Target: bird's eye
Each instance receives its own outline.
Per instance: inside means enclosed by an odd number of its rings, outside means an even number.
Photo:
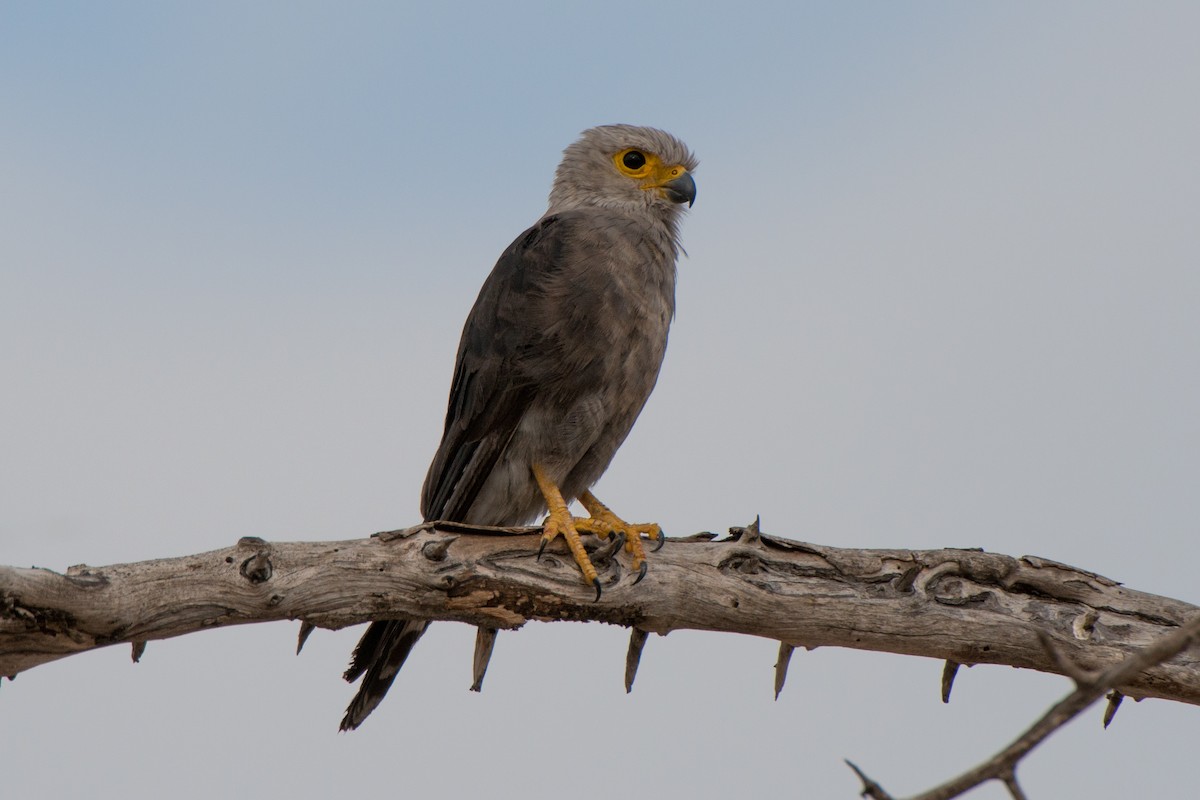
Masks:
[[[639,151],[635,150],[630,150],[623,155],[622,162],[625,167],[631,170],[639,170],[645,165],[646,161],[645,155]]]

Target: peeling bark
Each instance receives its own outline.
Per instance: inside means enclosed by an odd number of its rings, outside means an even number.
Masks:
[[[537,562],[538,528],[499,529],[435,523],[350,541],[282,543],[248,538],[226,549],[184,557],[102,567],[75,566],[63,574],[44,569],[0,567],[0,675],[12,676],[43,663],[106,645],[131,644],[136,657],[145,643],[223,625],[290,620],[331,629],[394,616],[460,621],[491,629],[516,629],[529,620],[601,621],[661,633],[677,629],[723,631],[767,637],[791,647],[839,646],[929,657],[965,665],[992,663],[1062,674],[1068,670],[1102,671],[1184,623],[1199,610],[1188,603],[1131,590],[1094,573],[1037,557],[1018,558],[975,550],[862,550],[827,547],[760,534],[755,526],[733,529],[729,538],[716,541],[710,533],[670,540],[652,559],[648,577],[637,586],[622,554],[592,553],[605,592],[598,603],[559,542]],[[1193,646],[1166,662],[1143,671],[1117,689],[1132,698],[1157,697],[1200,705],[1200,647]]]

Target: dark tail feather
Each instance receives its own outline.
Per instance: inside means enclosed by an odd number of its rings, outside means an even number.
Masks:
[[[413,647],[426,630],[429,622],[421,620],[396,620],[371,623],[353,653],[351,663],[344,676],[348,682],[363,676],[358,692],[349,706],[340,726],[341,731],[352,730],[358,727],[383,699]]]

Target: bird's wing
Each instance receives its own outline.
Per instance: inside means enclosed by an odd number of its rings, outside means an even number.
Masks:
[[[462,521],[516,430],[521,419],[555,362],[545,357],[554,347],[547,339],[542,311],[549,300],[548,287],[557,283],[569,258],[576,221],[569,215],[548,215],[518,237],[504,252],[484,284],[464,326],[451,387],[443,437],[423,485],[421,511],[426,520],[445,519]]]
[[[561,273],[576,222],[549,215],[527,230],[504,252],[484,284],[463,329],[450,395],[443,438],[427,475],[422,494],[422,512],[425,520],[462,520],[518,426],[537,389],[555,372],[555,359],[544,358],[550,345],[539,319]],[[382,700],[411,651],[428,626],[428,621],[398,619],[372,622],[354,652],[345,680],[363,679],[342,723],[341,730],[355,729]]]

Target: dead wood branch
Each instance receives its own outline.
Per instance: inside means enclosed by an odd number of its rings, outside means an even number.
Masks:
[[[537,529],[485,529],[441,523],[351,541],[271,543],[251,537],[225,549],[185,557],[103,567],[75,566],[61,574],[44,569],[0,567],[0,675],[12,676],[34,666],[93,648],[123,643],[140,652],[141,643],[226,625],[291,619],[329,629],[395,616],[461,621],[490,629],[513,629],[530,620],[591,620],[662,633],[681,628],[751,634],[802,647],[838,646],[930,657],[966,665],[992,663],[1053,672],[1100,673],[1179,627],[1198,612],[1189,604],[1136,591],[1086,571],[1034,557],[1017,558],[974,550],[855,550],[800,543],[740,528],[719,542],[710,533],[671,541],[655,556],[647,578],[636,586],[622,556],[596,556],[605,595],[596,603],[569,556],[553,547],[536,563]],[[1200,705],[1200,648],[1192,647],[1167,662],[1129,676],[1114,688],[1134,698],[1157,697]]]
[[[1015,800],[1025,800],[1025,795],[1016,778],[1016,769],[1020,761],[1051,735],[1103,696],[1113,687],[1131,679],[1145,670],[1160,664],[1193,645],[1200,636],[1200,613],[1186,623],[1101,673],[1080,673],[1076,678],[1076,689],[1044,714],[1041,718],[1009,745],[979,765],[932,789],[913,796],[910,800],[952,800],[982,784],[993,780],[1003,782]],[[875,800],[893,800],[891,795],[852,762],[847,762],[863,783],[862,794]],[[1051,653],[1057,664],[1066,659],[1061,653]],[[1046,639],[1045,648],[1051,652],[1058,647]],[[1112,720],[1106,714],[1105,727]]]

